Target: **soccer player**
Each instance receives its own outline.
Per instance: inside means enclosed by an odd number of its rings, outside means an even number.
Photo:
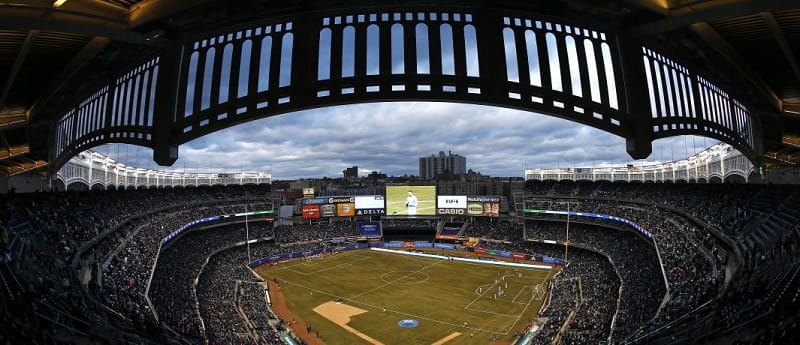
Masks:
[[[412,191],[408,191],[408,195],[407,196],[405,205],[407,208],[407,214],[410,215],[416,215],[417,208],[418,204],[418,200],[416,196],[414,195]]]

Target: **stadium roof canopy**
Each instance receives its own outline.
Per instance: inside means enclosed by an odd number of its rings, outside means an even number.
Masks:
[[[355,9],[359,11],[379,10],[393,6],[448,6],[459,8],[472,5],[502,9],[506,12],[527,13],[605,28],[623,40],[648,40],[701,75],[707,70],[721,84],[738,86],[735,94],[743,100],[760,123],[761,143],[755,160],[768,165],[800,164],[800,2],[780,0],[552,0],[534,1],[524,0],[356,1],[185,0],[20,0],[0,4],[0,168],[11,174],[44,167],[56,160],[53,150],[57,123],[64,112],[103,84],[141,63],[143,56],[160,56],[198,34],[258,21],[264,18],[292,17],[298,14],[316,10]]]

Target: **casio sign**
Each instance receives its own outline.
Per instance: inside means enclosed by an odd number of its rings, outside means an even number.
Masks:
[[[463,209],[440,209],[442,208],[438,209],[438,214],[443,215],[463,215],[465,214],[465,210]]]

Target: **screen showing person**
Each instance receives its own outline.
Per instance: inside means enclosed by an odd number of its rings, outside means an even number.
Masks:
[[[421,215],[435,215],[436,208],[435,201],[436,199],[435,186],[387,186],[386,195],[387,215],[406,215],[410,216]]]

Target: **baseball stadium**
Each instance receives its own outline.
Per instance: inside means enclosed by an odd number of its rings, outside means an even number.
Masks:
[[[168,345],[737,345],[800,344],[800,2],[775,0],[407,0],[301,0],[11,0],[0,8],[0,344]]]

